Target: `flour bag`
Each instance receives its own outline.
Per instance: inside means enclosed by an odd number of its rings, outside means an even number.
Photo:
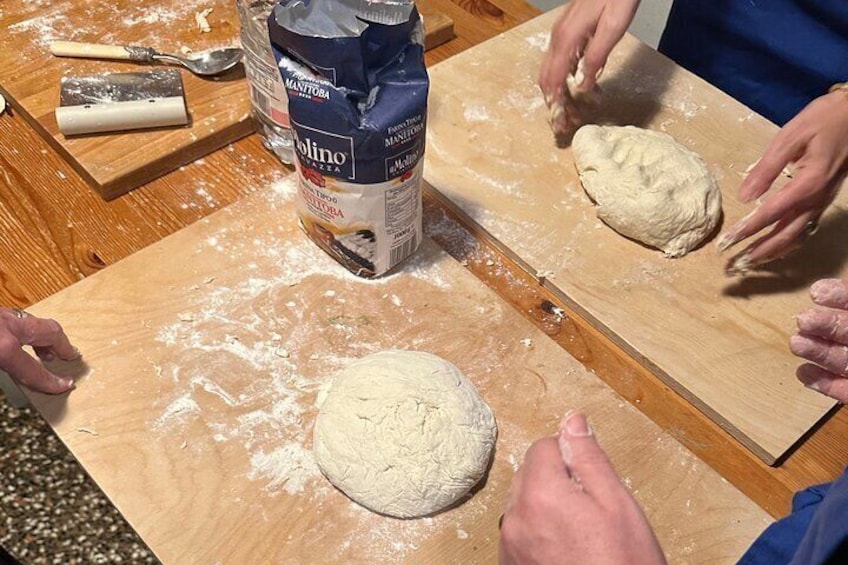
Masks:
[[[422,239],[421,184],[425,139],[428,80],[424,62],[424,35],[421,19],[411,0],[397,0],[381,3],[358,0],[283,0],[268,17],[269,35],[288,96],[298,182],[298,217],[300,225],[311,239],[354,274],[368,278],[384,274],[414,252]]]

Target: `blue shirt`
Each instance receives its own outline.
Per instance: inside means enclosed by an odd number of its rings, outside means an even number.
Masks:
[[[848,563],[848,470],[833,483],[811,487],[796,494],[793,501],[791,514],[773,524],[763,532],[740,560],[738,565],[780,565],[789,564],[798,565],[839,564]]]
[[[848,81],[848,0],[675,0],[658,49],[681,65],[727,93],[765,117],[782,126],[813,99],[826,93],[833,83]]]

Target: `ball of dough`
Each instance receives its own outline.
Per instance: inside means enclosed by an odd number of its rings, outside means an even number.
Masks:
[[[721,193],[702,159],[695,153],[681,145],[667,134],[629,126],[621,127],[588,125],[580,128],[573,138],[572,146],[579,177],[585,191],[596,204],[598,217],[617,232],[663,251],[668,257],[678,257],[686,254],[713,232],[721,216]]]
[[[421,352],[387,350],[364,357],[350,364],[337,375],[319,410],[314,429],[313,450],[318,465],[328,479],[353,500],[378,513],[403,518],[421,517],[441,510],[457,502],[479,481],[486,471],[497,436],[497,429],[492,412],[473,386],[456,366],[432,354]]]

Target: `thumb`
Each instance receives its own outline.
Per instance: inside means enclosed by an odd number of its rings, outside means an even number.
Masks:
[[[32,390],[48,394],[61,394],[67,392],[73,388],[74,380],[60,377],[49,371],[39,362],[19,348],[11,350],[11,354],[4,360],[2,367],[14,381]]]
[[[574,413],[565,416],[560,425],[558,440],[564,463],[567,467],[570,475],[579,481],[586,493],[598,498],[604,498],[622,488],[620,480],[615,470],[604,451],[597,442],[592,429],[587,422],[586,416],[580,413]]]
[[[40,369],[32,373],[22,375],[16,380],[21,384],[34,391],[53,395],[65,393],[72,389],[75,386],[73,380],[62,378],[41,367]]]

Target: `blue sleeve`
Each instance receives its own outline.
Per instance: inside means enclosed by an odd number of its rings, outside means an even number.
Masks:
[[[779,125],[788,121],[813,99],[825,93],[833,83],[848,81],[848,0],[675,0],[658,49],[681,65]]]
[[[794,564],[848,563],[848,470],[837,481],[833,483],[816,509],[809,526],[791,561]]]
[[[787,564],[814,565],[829,563],[848,563],[848,470],[832,484],[814,486],[796,494],[793,501],[791,514],[768,527],[752,545],[739,561],[739,565],[783,565]]]

